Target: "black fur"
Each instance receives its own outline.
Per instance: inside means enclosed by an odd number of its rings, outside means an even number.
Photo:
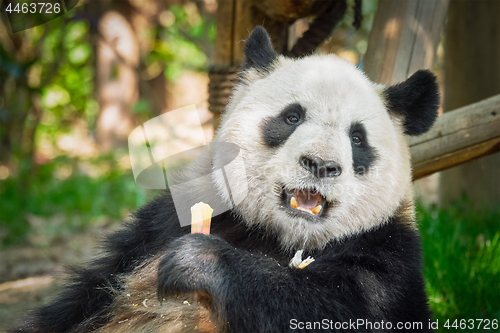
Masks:
[[[245,43],[244,49],[245,59],[242,68],[242,72],[250,68],[255,68],[261,71],[267,71],[270,67],[272,63],[276,58],[276,54],[273,48],[271,40],[265,29],[261,26],[257,26],[252,32]]]
[[[75,271],[68,285],[60,295],[52,304],[41,308],[32,313],[23,326],[10,332],[24,332],[49,333],[68,332],[77,325],[87,322],[83,327],[78,328],[82,331],[89,331],[106,323],[106,308],[114,299],[109,287],[118,288],[116,276],[122,273],[130,273],[134,268],[152,255],[164,249],[163,239],[167,242],[171,239],[182,236],[188,228],[181,228],[176,215],[171,196],[163,196],[145,205],[135,213],[131,222],[122,230],[110,235],[104,242],[104,256],[84,268]]]
[[[328,244],[325,249],[306,253],[317,260],[304,269],[288,268],[288,262],[294,254],[281,251],[276,237],[257,230],[250,230],[228,212],[213,218],[212,235],[189,234],[189,228],[181,228],[174,212],[171,198],[168,194],[153,201],[138,211],[134,222],[121,231],[109,237],[107,243],[108,255],[84,270],[76,273],[75,281],[81,281],[66,289],[56,302],[36,312],[24,325],[9,332],[72,332],[87,332],[105,323],[107,318],[106,307],[112,299],[107,283],[116,283],[113,276],[121,272],[130,272],[140,262],[158,253],[164,252],[158,272],[158,290],[160,298],[183,292],[202,291],[211,295],[211,303],[222,328],[230,332],[289,332],[292,318],[304,323],[327,320],[348,322],[352,320],[362,319],[374,322],[422,322],[426,333],[430,313],[427,306],[421,269],[420,239],[417,232],[408,226],[403,217],[393,217],[389,222],[375,230]],[[362,332],[369,331],[360,327],[356,330],[339,330]]]
[[[292,134],[298,126],[305,121],[306,110],[298,103],[288,105],[277,117],[272,117],[264,119],[260,127],[263,139],[266,145],[270,147],[277,147],[284,143]],[[289,117],[296,117],[298,121],[296,122],[291,122]]]
[[[353,166],[354,172],[358,175],[362,175],[368,172],[369,169],[373,164],[377,156],[375,148],[371,147],[369,143],[366,131],[363,125],[357,122],[352,124],[349,132],[350,134],[351,143],[353,160]],[[353,136],[358,136],[361,140],[361,145],[355,145],[352,139]]]
[[[437,116],[440,101],[439,90],[435,75],[426,70],[419,70],[405,81],[387,88],[384,92],[389,111],[403,115],[404,121],[405,133],[409,135],[421,135],[431,128]]]
[[[202,291],[212,295],[212,305],[222,320],[223,328],[230,332],[291,332],[290,320],[295,319],[302,322],[320,322],[324,319],[344,322],[359,319],[375,322],[421,322],[423,332],[430,331],[427,326],[430,318],[421,270],[420,239],[418,233],[407,224],[403,217],[394,217],[385,225],[373,231],[328,244],[325,249],[306,253],[317,260],[304,269],[289,268],[288,263],[293,254],[278,251],[279,245],[275,238],[255,230],[248,230],[228,216],[217,228],[213,235],[189,234],[173,241],[161,262],[158,277],[158,292],[161,297],[185,292]],[[337,330],[343,332],[362,332],[373,331],[359,327],[355,330]]]

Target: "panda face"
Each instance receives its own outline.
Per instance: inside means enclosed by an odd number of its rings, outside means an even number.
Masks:
[[[228,177],[247,183],[248,195],[235,209],[250,226],[263,228],[279,237],[284,249],[321,248],[329,242],[368,230],[384,223],[396,212],[404,200],[411,200],[411,171],[409,151],[404,134],[422,134],[431,126],[434,120],[439,99],[434,76],[427,71],[418,72],[401,84],[386,88],[374,84],[352,64],[333,55],[313,56],[295,60],[275,55],[266,32],[256,28],[246,43],[246,59],[240,79],[224,115],[216,140],[239,145],[245,166],[228,171]],[[219,188],[220,194],[226,202],[231,202],[223,190]],[[215,177],[214,184],[224,184],[223,180]],[[215,154],[214,162],[224,157]]]
[[[302,248],[321,247],[331,240],[336,239],[371,228],[387,220],[405,196],[410,182],[410,170],[408,150],[404,144],[403,129],[395,117],[391,118],[381,97],[373,85],[354,66],[334,56],[317,56],[294,61],[282,58],[278,66],[268,75],[244,86],[237,102],[229,106],[218,136],[219,140],[237,144],[241,150],[245,165],[246,178],[232,178],[247,181],[248,197],[238,206],[238,211],[248,223],[270,229],[280,237],[284,246]]]

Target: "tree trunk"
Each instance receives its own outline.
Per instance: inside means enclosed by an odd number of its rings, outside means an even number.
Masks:
[[[132,107],[139,98],[137,69],[139,64],[139,42],[135,31],[130,21],[133,11],[128,1],[114,1],[108,10],[100,19],[98,30],[99,34],[97,45],[97,80],[100,109],[101,109],[97,125],[97,139],[102,150],[108,150],[120,146],[126,146],[128,136],[135,126],[132,113]]]
[[[494,0],[475,1],[471,0],[451,0],[449,7],[448,22],[446,27],[444,73],[445,74],[444,111],[452,110],[487,98],[500,93],[500,21],[500,1]],[[500,153],[491,155],[442,172],[440,188],[440,201],[442,205],[447,205],[456,200],[466,193],[476,207],[493,206],[498,206],[500,202]]]

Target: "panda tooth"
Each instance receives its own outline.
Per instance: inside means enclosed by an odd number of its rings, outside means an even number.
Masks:
[[[312,214],[312,211],[309,209],[301,207],[298,207],[297,209],[308,213]]]
[[[323,206],[319,205],[317,206],[310,211],[315,215],[318,215],[322,208],[322,207]]]
[[[298,209],[299,207],[295,197],[292,197],[290,201],[290,206],[295,209]]]

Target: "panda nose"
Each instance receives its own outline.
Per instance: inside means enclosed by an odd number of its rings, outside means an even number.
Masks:
[[[316,156],[308,155],[302,155],[300,158],[300,165],[313,174],[316,178],[331,177],[338,177],[341,173],[341,166],[337,163],[333,161],[326,161]]]

